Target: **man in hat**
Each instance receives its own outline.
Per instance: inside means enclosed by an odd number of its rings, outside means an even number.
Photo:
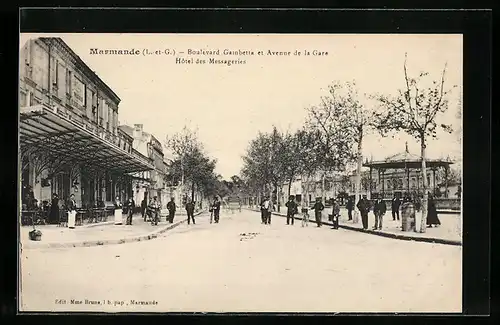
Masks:
[[[167,221],[172,224],[175,216],[176,208],[175,199],[172,197],[170,201],[170,202],[167,203],[167,208],[169,212],[169,214],[167,218]]]
[[[401,204],[401,202],[398,195],[396,194],[394,194],[394,196],[391,202],[391,209],[393,221],[394,219],[395,221],[397,216],[397,220],[400,220],[400,216],[399,211]]]
[[[374,210],[373,210],[375,217],[375,224],[373,230],[378,230],[376,229],[382,230],[382,226],[383,218],[386,212],[386,205],[384,201],[380,198],[377,198],[374,205]]]
[[[289,200],[285,205],[287,208],[287,225],[289,225],[291,220],[291,225],[295,224],[294,223],[294,215],[298,212],[298,208],[296,203],[295,202],[295,197],[290,195]]]
[[[219,222],[220,214],[220,210],[221,204],[217,196],[214,196],[214,201],[212,205],[212,209],[215,223],[217,223]]]
[[[358,201],[357,207],[360,212],[362,220],[363,229],[366,230],[368,229],[368,213],[370,210],[370,204],[368,200],[366,195],[363,195],[361,200]]]
[[[192,220],[193,224],[195,224],[194,213],[195,208],[195,204],[190,200],[192,199],[188,199],[186,204],[185,207],[187,214],[187,219],[188,225],[190,224],[190,220]]]
[[[132,225],[133,214],[135,207],[135,203],[132,197],[130,197],[126,204],[127,210],[127,214],[126,225]]]
[[[338,223],[340,215],[340,206],[336,199],[333,198],[332,201],[332,218],[333,228],[331,229],[338,229]]]
[[[314,213],[315,211],[315,217],[317,225],[317,227],[321,227],[322,225],[322,212],[324,209],[325,208],[322,202],[322,200],[321,198],[317,198],[315,203],[313,207]]]

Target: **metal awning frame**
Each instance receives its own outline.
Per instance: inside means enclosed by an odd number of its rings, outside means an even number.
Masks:
[[[32,155],[43,156],[48,160],[53,160],[57,157],[63,165],[70,166],[78,164],[89,170],[104,170],[117,175],[150,170],[154,169],[153,164],[122,149],[112,143],[85,129],[79,124],[66,117],[57,114],[55,110],[43,105],[21,110],[19,131],[20,135],[20,148],[22,157]]]

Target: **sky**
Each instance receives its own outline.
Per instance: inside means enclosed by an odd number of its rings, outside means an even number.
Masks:
[[[30,38],[44,36],[61,37],[73,50],[121,99],[119,106],[119,124],[143,124],[144,129],[163,142],[167,135],[180,131],[185,125],[197,130],[208,154],[218,161],[216,171],[227,179],[241,171],[243,156],[250,141],[260,132],[270,132],[274,124],[282,131],[297,129],[302,126],[307,115],[304,108],[317,104],[329,85],[335,80],[356,82],[361,93],[392,93],[405,86],[403,70],[404,55],[408,53],[408,73],[413,76],[424,70],[439,79],[446,61],[447,65],[446,86],[458,85],[450,97],[450,109],[439,120],[453,125],[455,132],[451,134],[439,133],[439,139],[429,141],[426,154],[431,158],[450,157],[461,162],[461,118],[456,114],[462,81],[462,35],[358,34],[166,34],[21,34],[20,47]],[[410,152],[420,154],[419,143],[405,134],[398,134],[393,138],[383,138],[375,132],[367,136],[363,146],[363,155],[369,159],[380,159],[404,151],[406,141]],[[107,49],[135,49],[143,53],[144,49],[163,51],[162,55],[90,55],[90,48]],[[244,59],[246,64],[225,65],[203,64],[176,64],[176,57],[190,59]],[[188,56],[188,49],[253,51],[255,55],[215,56]],[[291,51],[291,56],[257,55],[259,51]],[[177,55],[164,55],[166,48]],[[301,52],[300,56],[292,54],[297,50]],[[313,55],[314,50],[324,55]]]

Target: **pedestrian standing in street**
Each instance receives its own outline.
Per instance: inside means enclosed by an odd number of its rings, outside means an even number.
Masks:
[[[135,203],[132,197],[130,197],[126,204],[127,212],[127,216],[126,225],[132,225],[132,222],[133,212],[135,208]]]
[[[215,223],[219,223],[220,213],[221,204],[217,196],[214,197],[214,203],[213,201],[212,207],[214,218]]]
[[[185,206],[185,207],[187,214],[187,219],[188,225],[190,224],[190,220],[192,220],[193,224],[195,224],[194,214],[195,206],[195,205],[189,198],[188,201]]]
[[[380,198],[378,198],[375,202],[373,211],[375,216],[375,224],[373,230],[382,230],[383,216],[385,215],[387,207],[386,206],[385,202]]]
[[[147,220],[147,206],[148,206],[146,198],[143,198],[142,202],[141,200],[141,213],[145,223]]]
[[[169,212],[169,216],[168,214],[167,220],[169,223],[173,223],[174,217],[175,217],[176,207],[175,201],[173,197],[172,197],[170,201],[170,202],[167,203],[167,209]]]
[[[291,222],[291,225],[294,225],[294,217],[298,210],[297,204],[295,202],[295,197],[290,195],[289,200],[285,205],[287,208],[287,224],[288,226]]]
[[[433,196],[429,193],[428,196],[428,207],[427,222],[427,226],[431,228],[434,224],[436,227],[441,224],[439,219],[438,216],[435,201]]]
[[[158,219],[159,211],[159,202],[157,201],[157,197],[155,196],[151,202],[149,206],[149,208],[151,212],[151,225],[158,225],[159,217]]]
[[[266,218],[266,224],[270,225],[271,223],[271,217],[274,210],[274,205],[272,201],[268,198],[268,202]]]
[[[368,228],[368,213],[370,210],[370,204],[368,200],[366,195],[363,195],[361,200],[358,201],[357,207],[361,215],[363,228],[365,230],[369,229]]]
[[[336,199],[332,199],[332,218],[333,228],[331,229],[338,229],[339,224],[340,210],[340,206]]]
[[[68,228],[73,229],[75,228],[76,210],[76,202],[74,194],[72,194],[71,193],[70,198],[67,204],[68,214]]]
[[[352,197],[350,197],[347,202],[346,206],[348,213],[348,220],[351,221],[352,219],[352,212],[354,209],[354,201]]]
[[[315,203],[313,207],[315,214],[315,218],[317,225],[317,227],[321,227],[322,225],[322,212],[324,209],[325,208],[322,202],[321,203],[321,198],[317,198]]]
[[[400,216],[399,211],[401,204],[401,202],[398,195],[394,194],[394,196],[391,202],[391,209],[393,221],[394,219],[395,221],[397,216],[397,220],[400,220]]]
[[[264,224],[265,224],[267,216],[267,209],[265,205],[266,203],[267,198],[264,197],[262,202],[261,203],[260,207],[261,211],[261,223]]]

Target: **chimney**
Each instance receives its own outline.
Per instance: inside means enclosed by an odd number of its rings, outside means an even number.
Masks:
[[[134,138],[142,138],[143,126],[143,124],[134,124],[134,129],[133,134]]]

